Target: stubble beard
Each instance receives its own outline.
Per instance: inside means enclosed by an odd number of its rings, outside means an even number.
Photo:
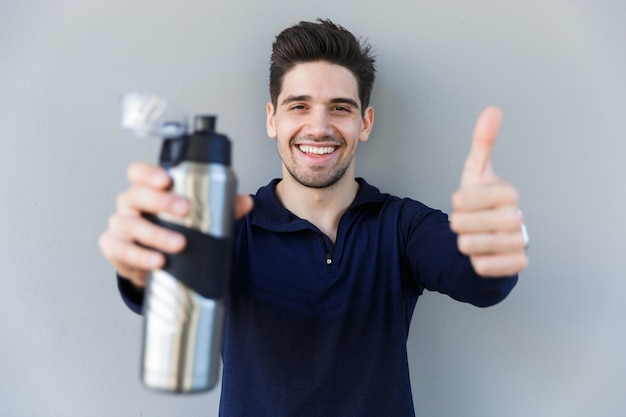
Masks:
[[[329,175],[322,176],[308,175],[299,173],[297,169],[293,169],[288,166],[286,166],[288,172],[293,179],[300,184],[308,188],[321,189],[334,187],[345,175],[348,167],[347,165],[338,167],[332,171]]]
[[[328,168],[324,167],[319,167],[313,168],[314,173],[306,173],[295,164],[292,159],[293,164],[286,164],[279,148],[279,155],[287,171],[293,179],[304,187],[318,189],[330,188],[334,186],[342,179],[343,179],[351,163],[351,159],[343,162],[336,166]],[[332,138],[335,143],[339,144],[343,142],[336,138]],[[289,142],[290,150],[293,146],[292,141]],[[331,171],[326,174],[323,172],[329,170]],[[320,173],[317,176],[315,173],[316,171]]]

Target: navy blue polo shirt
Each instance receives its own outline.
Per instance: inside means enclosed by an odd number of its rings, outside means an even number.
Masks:
[[[231,294],[226,323],[221,416],[325,416],[414,416],[406,346],[410,322],[418,296],[426,289],[447,294],[457,300],[481,306],[493,305],[505,298],[515,284],[517,277],[500,280],[479,278],[474,272],[467,258],[458,252],[455,235],[449,227],[447,216],[416,201],[383,194],[359,178],[360,187],[354,202],[340,220],[335,244],[308,221],[298,218],[283,207],[275,196],[276,179],[256,193],[254,211],[238,223]]]
[[[335,244],[310,222],[299,218],[284,208],[275,196],[276,180],[258,190],[253,211],[237,223],[230,297],[227,310],[223,356],[224,364],[220,410],[222,417],[341,416],[414,416],[406,346],[410,324],[416,302],[425,289],[446,294],[457,300],[484,307],[498,303],[508,295],[517,281],[517,276],[503,279],[483,279],[474,273],[468,258],[458,252],[455,235],[450,229],[447,216],[414,200],[383,194],[362,179],[357,179],[360,186],[355,200],[340,220]],[[125,301],[137,312],[140,297],[133,303],[126,285],[120,282]]]

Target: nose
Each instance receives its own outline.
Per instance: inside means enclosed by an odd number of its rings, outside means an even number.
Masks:
[[[312,109],[305,128],[305,133],[310,136],[315,137],[325,137],[333,135],[333,130],[330,118],[330,116],[325,108],[321,108]]]

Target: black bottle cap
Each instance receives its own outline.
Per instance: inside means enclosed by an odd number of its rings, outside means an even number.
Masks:
[[[231,166],[231,143],[227,136],[219,134],[215,132],[216,116],[208,115],[199,115],[194,118],[194,133],[178,138],[164,140],[161,152],[160,162],[162,166],[167,167],[175,166],[184,161],[191,161],[209,163],[219,163],[227,166]]]

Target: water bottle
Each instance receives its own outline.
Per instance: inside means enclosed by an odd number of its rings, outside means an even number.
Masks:
[[[193,134],[165,140],[161,150],[160,165],[166,168],[173,181],[173,192],[187,198],[190,203],[189,215],[184,218],[163,214],[151,219],[156,223],[186,235],[187,244],[183,253],[168,256],[165,268],[153,272],[148,284],[144,301],[144,337],[142,367],[142,381],[148,388],[173,392],[196,392],[210,390],[218,380],[221,361],[225,307],[231,266],[232,236],[236,180],[231,168],[231,146],[228,138],[215,132],[215,116],[195,116]]]
[[[145,293],[143,309],[144,322],[141,379],[145,386],[155,390],[176,393],[186,393],[207,391],[214,387],[219,378],[225,309],[231,265],[234,205],[236,195],[236,179],[231,167],[231,143],[225,135],[217,134],[215,130],[216,118],[212,116],[196,116],[192,128],[187,125],[187,117],[176,106],[150,94],[131,93],[122,97],[123,127],[132,131],[138,136],[164,137],[159,164],[167,170],[172,180],[172,192],[188,199],[190,206],[189,216],[182,218],[166,214],[146,215],[153,222],[185,235],[187,244],[181,254],[166,254],[166,267],[151,273]]]

